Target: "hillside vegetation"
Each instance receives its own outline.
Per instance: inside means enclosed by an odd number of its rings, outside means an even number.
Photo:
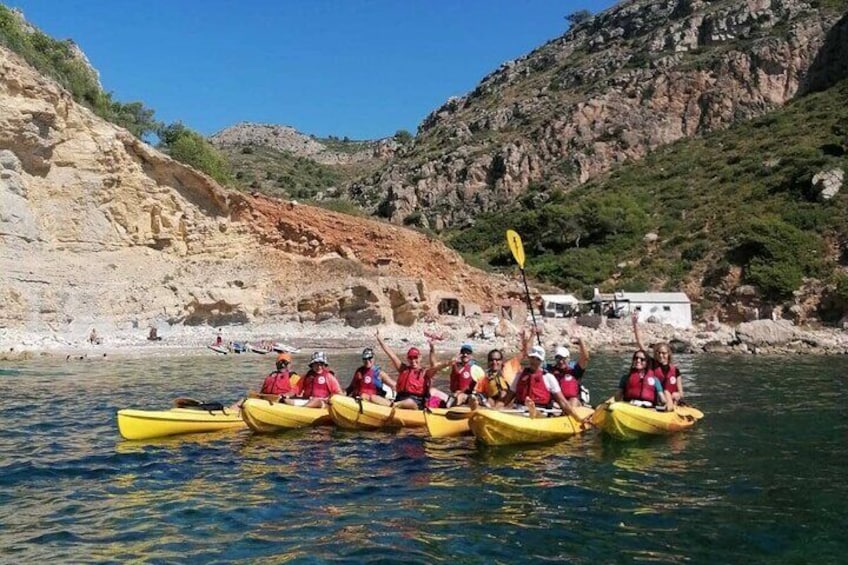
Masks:
[[[308,157],[298,156],[286,151],[282,151],[263,145],[247,145],[245,146],[221,146],[220,151],[228,158],[234,177],[234,184],[237,189],[248,191],[256,191],[272,196],[303,200],[313,200],[321,193],[337,187],[343,186],[355,179],[370,172],[379,165],[379,161],[364,161],[345,164],[322,164]],[[345,150],[356,151],[361,142],[331,141],[333,149],[340,152]]]
[[[226,159],[200,134],[178,122],[167,125],[154,119],[155,111],[144,106],[142,102],[123,103],[113,99],[112,94],[103,90],[97,74],[73,41],[54,39],[26,23],[20,14],[0,4],[0,44],[13,51],[44,75],[53,79],[68,91],[76,102],[85,106],[102,118],[128,130],[141,140],[155,134],[160,139],[159,148],[168,153],[171,157],[206,173],[221,183],[231,182],[230,166]]]
[[[848,80],[827,90],[799,98],[778,111],[728,130],[667,146],[648,155],[643,161],[620,166],[566,194],[537,184],[510,209],[478,216],[474,229],[452,233],[448,238],[456,249],[496,268],[513,263],[504,243],[504,230],[514,227],[525,241],[529,274],[588,297],[595,286],[610,290],[682,289],[689,283],[707,287],[701,309],[707,309],[721,298],[721,283],[737,271],[741,283],[755,286],[764,300],[776,305],[791,298],[807,276],[826,282],[831,290],[824,318],[839,318],[848,302],[848,282],[843,271],[848,233],[847,196],[843,191],[827,201],[813,185],[813,176],[822,171],[848,168],[848,106]]]

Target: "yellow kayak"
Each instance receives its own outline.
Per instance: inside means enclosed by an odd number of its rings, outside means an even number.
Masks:
[[[631,440],[646,436],[671,434],[692,427],[702,414],[698,410],[687,407],[681,407],[672,412],[658,411],[653,408],[647,408],[634,405],[627,402],[613,402],[608,405],[598,407],[592,420],[602,431],[618,439]]]
[[[471,410],[463,407],[450,409],[440,408],[429,408],[424,411],[424,418],[427,429],[430,436],[435,438],[444,437],[453,437],[470,434],[470,430],[468,421],[471,415]],[[447,412],[451,413],[450,417]]]
[[[244,420],[253,431],[259,433],[270,433],[286,429],[300,428],[325,424],[329,424],[331,419],[327,408],[309,408],[281,403],[259,398],[247,398],[242,405],[242,413]]]
[[[484,408],[476,410],[468,421],[470,429],[477,440],[487,445],[497,446],[504,445],[548,442],[558,440],[562,440],[585,431],[587,426],[570,416],[559,416],[531,418],[525,414]],[[577,409],[582,419],[592,414],[592,409],[582,407]]]
[[[330,414],[334,422],[340,427],[348,429],[370,430],[384,428],[413,427],[424,427],[424,410],[417,410],[403,409],[384,406],[367,401],[341,395],[333,395],[330,400]]]
[[[168,410],[155,411],[132,409],[122,409],[117,412],[117,422],[120,435],[125,439],[138,440],[185,434],[211,432],[229,429],[239,429],[245,427],[245,423],[242,419],[239,411],[226,408],[222,410],[208,410],[197,408],[173,408]]]

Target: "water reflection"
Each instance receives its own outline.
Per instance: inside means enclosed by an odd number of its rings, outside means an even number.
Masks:
[[[3,368],[5,419],[0,436],[0,555],[23,563],[42,558],[76,561],[335,561],[486,562],[541,561],[602,562],[637,559],[663,561],[767,561],[793,554],[832,562],[843,536],[847,421],[841,404],[848,359],[793,359],[792,379],[774,377],[774,362],[753,358],[679,357],[687,378],[687,392],[708,415],[691,432],[639,442],[617,444],[592,431],[558,444],[486,448],[467,438],[432,439],[419,432],[346,432],[327,427],[256,436],[245,430],[132,443],[118,438],[114,413],[122,407],[163,408],[179,395],[231,401],[259,383],[271,363],[257,355],[230,358],[180,358],[66,363],[47,360]],[[623,358],[597,355],[587,378],[596,400],[614,389]],[[332,356],[343,382],[358,364],[357,356]],[[816,543],[811,545],[805,531],[817,531]]]

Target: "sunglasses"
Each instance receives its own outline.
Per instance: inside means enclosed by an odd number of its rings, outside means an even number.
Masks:
[[[636,361],[642,361],[642,362],[646,361],[646,358],[644,357],[634,357],[633,360]]]

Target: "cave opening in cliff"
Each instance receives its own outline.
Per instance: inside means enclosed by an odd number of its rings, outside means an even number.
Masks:
[[[441,315],[447,315],[458,316],[460,313],[460,303],[458,299],[454,298],[444,298],[439,302],[438,309],[438,313]]]

